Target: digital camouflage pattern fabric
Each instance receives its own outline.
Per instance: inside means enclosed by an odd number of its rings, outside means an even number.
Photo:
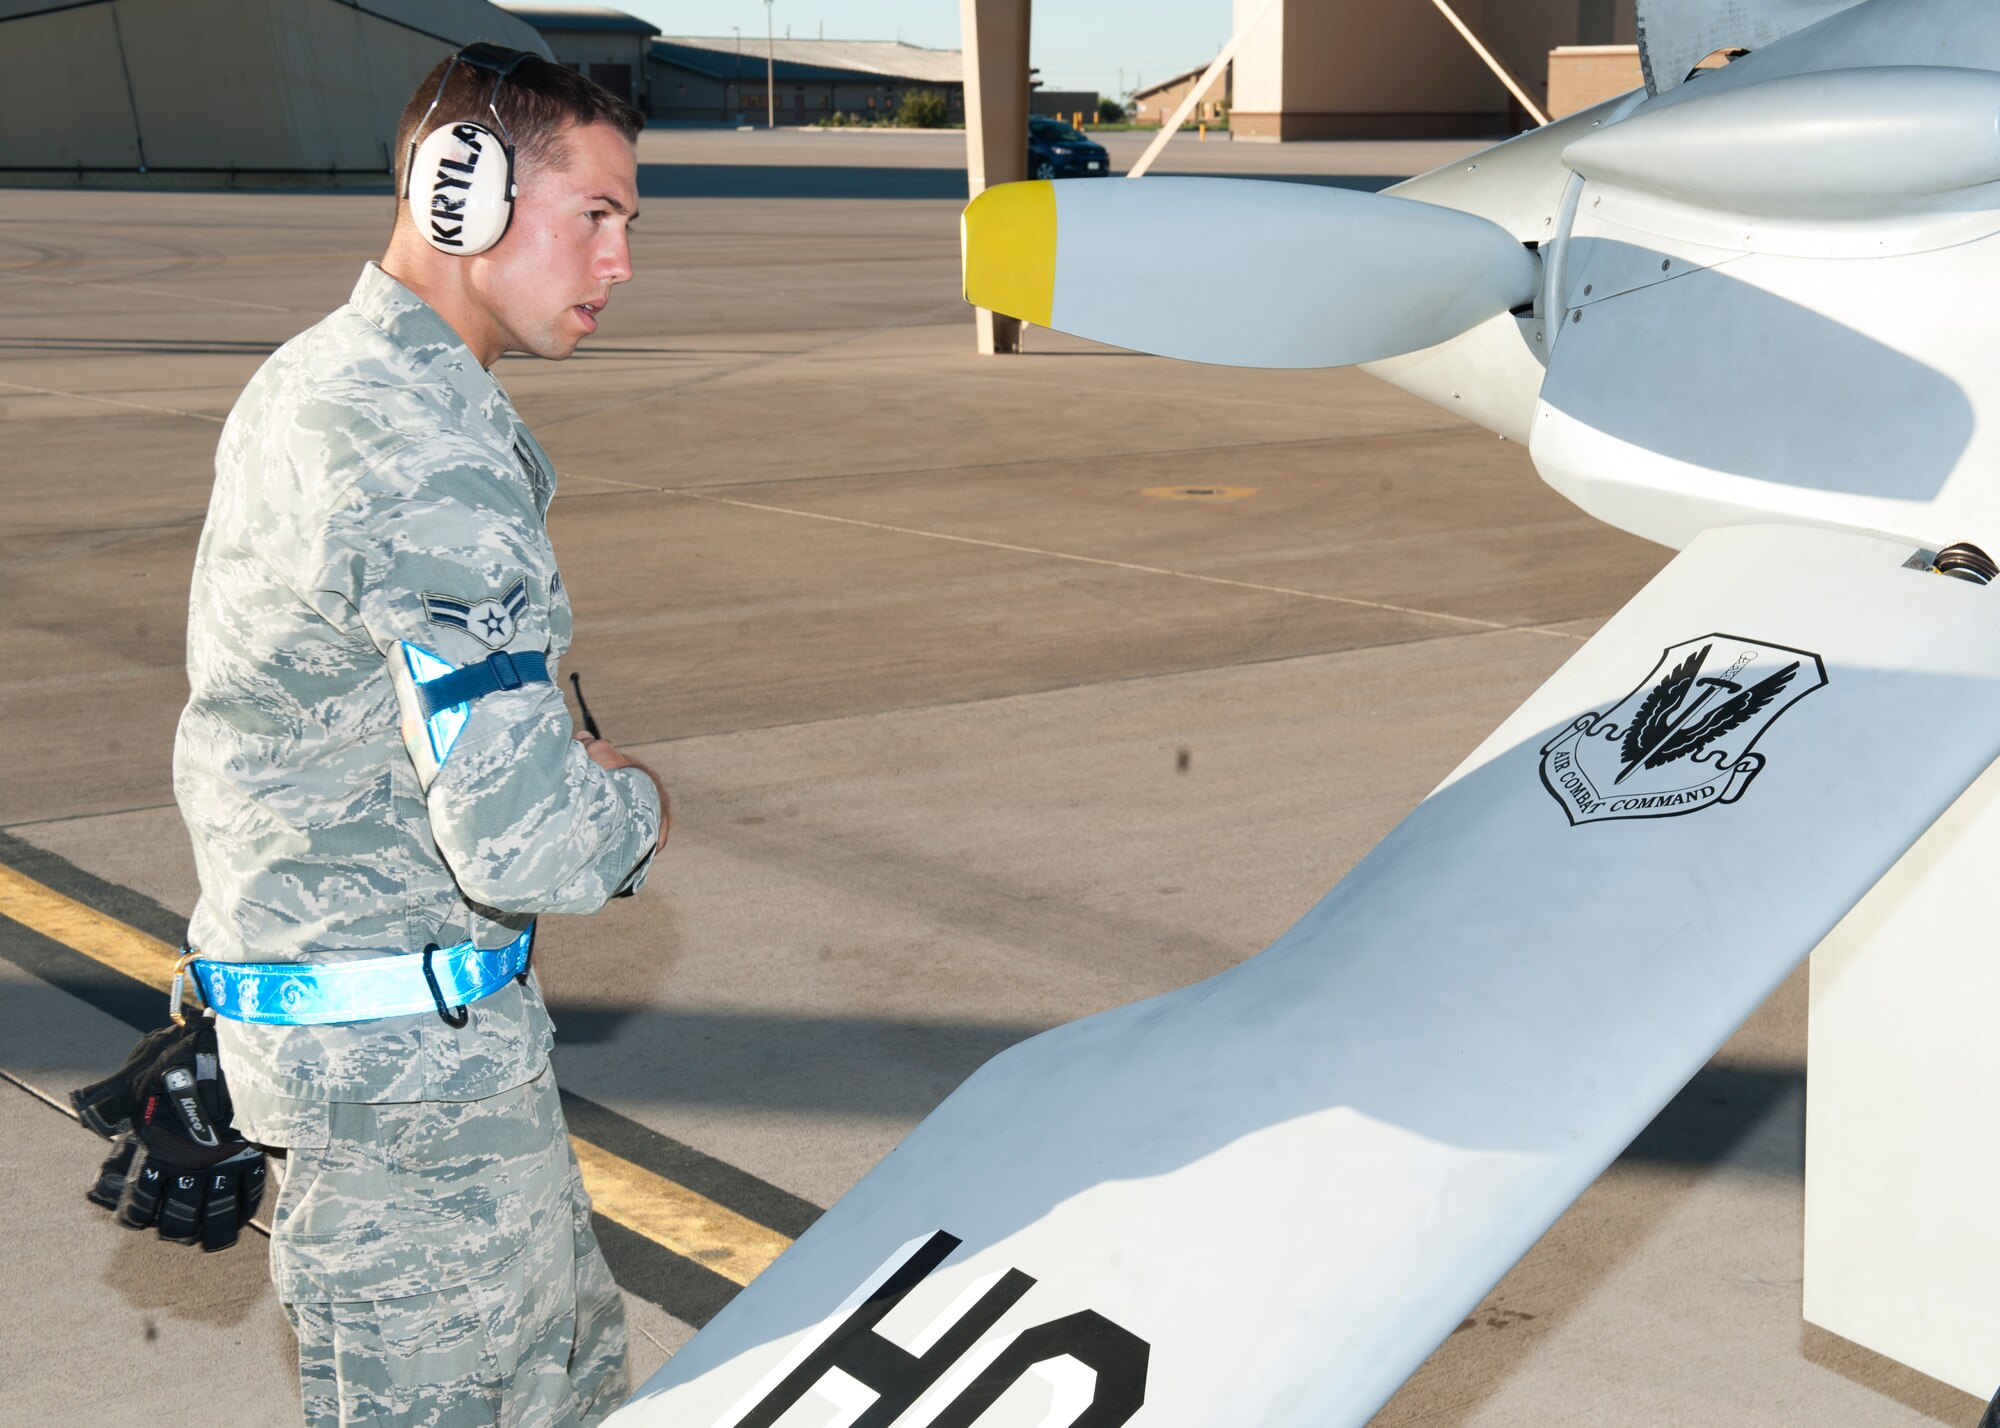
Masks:
[[[600,770],[577,743],[557,683],[534,683],[479,699],[441,774],[425,795],[402,743],[386,653],[404,639],[462,666],[498,649],[544,652],[553,674],[571,639],[570,610],[544,524],[555,473],[499,386],[436,312],[371,263],[346,304],[268,359],[231,412],[217,454],[217,477],[193,577],[188,644],[189,702],[177,728],[175,790],[193,842],[202,891],[189,939],[206,957],[239,961],[338,960],[412,951],[471,938],[484,948],[510,942],[536,912],[589,912],[643,878],[659,827],[658,794],[641,770]],[[532,1080],[545,1066],[552,1028],[531,977],[475,1004],[470,1025],[455,1031],[433,1013],[328,1027],[221,1025],[222,1056],[242,1131],[261,1144],[324,1143],[328,1103],[477,1099]]]
[[[189,938],[207,959],[344,962],[471,940],[484,949],[507,945],[540,911],[588,912],[643,880],[660,825],[658,794],[641,770],[602,771],[575,742],[557,684],[533,683],[481,697],[427,792],[404,746],[388,655],[403,640],[461,667],[499,650],[543,654],[553,675],[570,639],[570,612],[544,525],[555,473],[497,384],[437,313],[371,263],[349,303],[272,355],[239,400],[224,430],[191,596],[188,661],[191,696],[178,728],[174,776],[203,887]],[[623,1307],[595,1240],[547,1056],[553,1031],[531,975],[475,1003],[463,1028],[431,1012],[322,1027],[217,1024],[238,1129],[255,1142],[289,1148],[270,1241],[274,1282],[297,1334],[307,1423],[571,1425],[596,1422],[626,1391]]]
[[[532,1083],[477,1102],[336,1105],[328,1147],[294,1152],[273,1218],[273,1277],[299,1340],[303,1401],[308,1428],[377,1421],[427,1428],[536,1428],[595,1423],[628,1391],[623,1305],[590,1229],[588,1204],[568,1141],[551,1071]]]

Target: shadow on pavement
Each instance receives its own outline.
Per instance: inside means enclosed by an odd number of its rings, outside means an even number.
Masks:
[[[1760,1172],[1804,1181],[1803,1117],[1806,1076],[1803,1068],[1769,1065],[1752,1067],[1713,1065],[1704,1066],[1619,1157],[1621,1162],[1691,1165],[1730,1164],[1734,1169]],[[1760,1142],[1747,1143],[1759,1129],[1766,1131]],[[1773,1120],[1780,1114],[1789,1117],[1789,1125]]]
[[[566,1048],[612,1046],[620,1053],[622,1094],[645,1087],[639,1098],[659,1106],[732,1106],[800,1113],[920,1118],[990,1058],[1044,1029],[1027,1024],[800,1015],[764,1012],[680,1011],[635,1007],[569,1007],[556,1003],[550,1009],[558,1028],[558,1070]],[[1625,1162],[1698,1166],[1721,1164],[1802,1181],[1804,1069],[1780,1065],[1741,1066],[1709,1065],[1701,1070],[1619,1157]],[[1772,1118],[1788,1114],[1800,1123],[1794,1135]]]
[[[557,1070],[573,1088],[600,1095],[566,1066],[565,1048],[604,1046],[616,1057],[620,1095],[660,1106],[732,1106],[820,1114],[920,1118],[989,1058],[1043,1030],[1039,1026],[999,1023],[606,1007],[566,1007],[558,1002],[550,1007],[557,1029]]]
[[[1246,181],[1295,183],[1368,192],[1379,192],[1405,180],[1405,176],[1303,174],[1246,174],[1238,172],[1177,172],[1161,176],[1219,178]]]
[[[710,165],[641,163],[637,183],[642,198],[956,200],[962,202],[968,197],[965,169],[882,166],[749,165]]]
[[[637,185],[642,198],[964,200],[969,196],[964,168],[881,166],[761,165],[710,165],[641,163]],[[1402,180],[1398,176],[1281,174],[1254,176],[1254,181],[1301,183],[1376,193]],[[1241,173],[1191,173],[1171,176],[1228,178],[1253,181]]]

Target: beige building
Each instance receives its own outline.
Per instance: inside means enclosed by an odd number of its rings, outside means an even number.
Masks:
[[[481,39],[548,54],[535,30],[482,0],[89,0],[54,6],[47,0],[0,0],[0,182],[183,186],[243,182],[383,182],[392,168],[391,147],[397,118],[419,80],[452,48]]]
[[[1246,38],[1235,59],[1231,131],[1235,138],[1274,140],[1329,137],[1453,137],[1512,133],[1533,122],[1429,0],[1282,0]],[[1550,91],[1550,52],[1560,46],[1635,44],[1633,6],[1611,0],[1452,0],[1452,8],[1539,102]],[[1265,0],[1235,0],[1235,23],[1240,27],[1255,18]]]
[[[1562,45],[1550,53],[1547,110],[1552,119],[1571,114],[1643,84],[1643,73],[1637,45]]]
[[[569,8],[518,3],[514,0],[496,0],[504,10],[536,29],[554,58],[626,102],[649,112],[648,65],[651,44],[658,31],[652,24],[620,10],[599,6]]]
[[[1560,46],[1549,55],[1548,113],[1552,119],[1574,113],[1641,86],[1645,80],[1637,44],[1623,45]],[[1700,61],[1696,69],[1711,69],[1727,63],[1730,56],[1743,51],[1720,51]]]
[[[1158,84],[1135,92],[1131,119],[1136,124],[1162,125],[1171,117],[1190,89],[1206,70],[1206,65],[1184,72]],[[1226,66],[1223,73],[1189,116],[1189,122],[1219,123],[1232,106],[1233,65]]]

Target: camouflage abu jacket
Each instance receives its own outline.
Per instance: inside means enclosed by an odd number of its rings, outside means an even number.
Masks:
[[[194,571],[188,638],[189,702],[179,722],[174,759],[176,796],[193,842],[201,888],[189,941],[207,957],[239,961],[340,961],[472,940],[502,947],[539,912],[589,912],[643,877],[659,826],[658,794],[639,770],[600,770],[575,742],[558,683],[533,683],[483,697],[427,796],[403,745],[386,653],[404,639],[462,666],[497,650],[545,652],[553,676],[571,637],[571,614],[545,528],[554,470],[496,382],[434,311],[371,262],[346,304],[267,360],[232,410],[218,447],[216,481]],[[531,977],[473,1005],[470,1024],[456,1031],[433,1013],[317,1028],[220,1024],[224,1065],[244,1134],[268,1144],[307,1143],[326,1103],[478,1098],[527,1082],[543,1069],[553,1032]]]

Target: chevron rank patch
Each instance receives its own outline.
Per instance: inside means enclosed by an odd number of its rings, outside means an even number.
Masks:
[[[517,580],[503,595],[468,599],[425,592],[421,598],[428,620],[432,623],[464,631],[495,649],[502,648],[513,638],[528,602],[526,580]]]

